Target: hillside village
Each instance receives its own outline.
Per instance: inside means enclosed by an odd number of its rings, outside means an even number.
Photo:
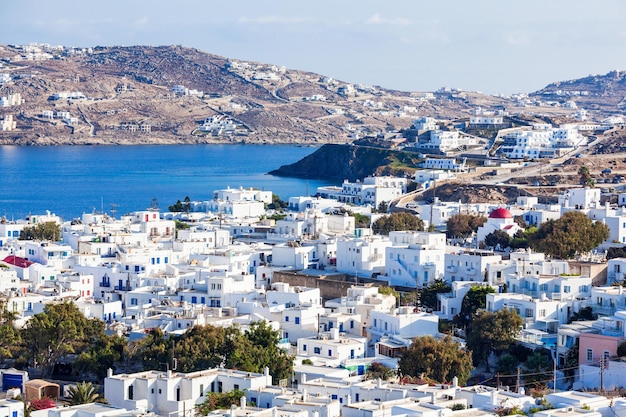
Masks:
[[[372,86],[358,86],[282,67],[229,60],[180,47],[140,48],[71,48],[40,45],[0,47],[1,144],[30,145],[126,143],[345,143],[410,150],[422,161],[406,176],[375,175],[344,181],[340,187],[320,187],[314,196],[293,196],[278,208],[271,191],[239,188],[215,190],[213,200],[177,202],[169,212],[153,208],[120,215],[93,211],[69,222],[52,213],[31,214],[23,220],[0,220],[0,291],[17,328],[24,328],[50,305],[73,304],[86,318],[105,322],[107,331],[133,341],[144,340],[156,330],[168,337],[182,336],[197,326],[236,327],[244,333],[261,321],[280,335],[279,348],[293,357],[293,375],[277,381],[268,368],[258,373],[218,366],[192,372],[180,372],[173,357],[153,369],[125,373],[110,369],[101,383],[108,405],[94,403],[29,411],[31,417],[164,416],[195,414],[197,406],[216,393],[241,392],[241,398],[227,410],[210,411],[214,416],[381,417],[392,416],[457,417],[514,415],[608,417],[624,415],[623,349],[626,338],[626,258],[609,256],[626,245],[626,194],[620,192],[624,173],[619,165],[582,165],[623,139],[623,97],[578,88],[576,83],[552,85],[534,95],[490,96],[446,88],[433,93],[399,93]],[[513,346],[552,359],[539,373],[548,377],[538,385],[528,364],[507,375],[495,371],[497,359],[491,350],[477,362],[469,380],[434,381],[430,375],[399,375],[401,359],[422,336],[455,341],[460,357],[468,344],[467,327],[455,327],[471,295],[485,291],[478,314],[507,311],[521,320]],[[566,217],[579,212],[591,223],[607,226],[607,237],[597,245],[566,259],[511,244],[527,231]],[[24,402],[48,397],[61,402],[74,382],[40,378],[34,363],[26,369],[0,368],[3,416],[25,417]],[[516,186],[513,202],[445,200],[435,194],[438,185],[454,181]],[[422,227],[376,233],[375,224],[399,212],[417,220]],[[485,219],[466,236],[449,236],[449,220],[463,214]],[[59,239],[24,239],[30,229],[49,224],[60,229]],[[545,184],[544,170],[565,172],[570,167],[574,181],[566,187],[555,179]],[[549,188],[551,202],[516,187],[535,178],[529,186]],[[427,305],[422,291],[444,285],[432,305]],[[379,365],[393,371],[390,378],[367,378]],[[617,81],[623,76],[617,71],[606,76]]]
[[[113,416],[138,411],[155,415],[180,414],[202,402],[204,393],[239,388],[246,394],[231,414],[293,413],[315,415],[366,415],[386,412],[493,415],[502,408],[528,410],[537,403],[522,387],[463,386],[451,380],[447,385],[417,384],[362,380],[368,368],[375,362],[397,370],[398,360],[416,337],[427,335],[442,337],[438,323],[452,320],[462,310],[463,298],[472,288],[489,286],[495,290],[486,295],[485,309],[492,313],[506,308],[521,315],[523,325],[516,334],[517,343],[533,350],[547,350],[557,356],[554,378],[559,391],[544,397],[556,408],[535,413],[610,413],[619,401],[583,391],[622,388],[622,364],[617,349],[625,339],[626,291],[622,291],[626,258],[606,259],[606,249],[626,241],[626,195],[620,195],[619,206],[602,205],[598,188],[574,188],[560,196],[558,205],[539,204],[534,197],[521,197],[515,205],[503,207],[486,202],[470,206],[449,204],[432,215],[421,209],[424,225],[431,230],[444,230],[448,216],[461,212],[488,216],[471,240],[447,239],[444,231],[392,231],[387,235],[374,234],[371,227],[357,227],[351,210],[377,219],[387,214],[372,211],[377,196],[386,202],[405,192],[405,178],[372,178],[344,187],[345,198],[290,197],[284,218],[273,220],[264,207],[272,202],[272,192],[249,189],[216,190],[214,201],[189,201],[182,212],[139,211],[116,218],[104,213],[88,213],[70,223],[48,212],[19,221],[0,222],[1,255],[0,283],[8,309],[17,315],[16,324],[25,325],[48,304],[71,300],[86,317],[105,321],[108,329],[135,340],[156,327],[167,334],[179,334],[197,325],[229,326],[235,323],[244,329],[261,319],[280,332],[282,347],[295,356],[293,379],[285,386],[273,386],[271,376],[224,369],[213,369],[187,374],[173,370],[107,375],[103,392],[113,409],[105,408]],[[575,259],[555,259],[531,250],[495,250],[480,243],[496,229],[514,235],[520,228],[514,217],[536,226],[574,210],[610,227],[610,237],[596,249]],[[409,294],[439,281],[449,284],[451,292],[439,294],[436,309],[404,304],[378,288],[390,286]],[[30,381],[25,371],[2,369],[3,384],[16,384],[29,395],[59,394],[53,382]],[[61,241],[19,240],[25,228],[53,222],[62,229]],[[574,346],[578,346],[578,366],[571,378],[562,371]],[[596,319],[570,321],[587,308]],[[150,385],[177,395],[148,395]],[[103,406],[93,405],[79,412],[98,414]],[[463,404],[465,409],[450,410],[453,404]],[[40,388],[29,391],[31,382]],[[561,391],[574,386],[579,391]]]

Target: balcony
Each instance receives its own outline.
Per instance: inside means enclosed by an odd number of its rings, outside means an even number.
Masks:
[[[446,268],[446,272],[455,273],[459,272],[458,271],[458,267],[454,265],[447,265]]]

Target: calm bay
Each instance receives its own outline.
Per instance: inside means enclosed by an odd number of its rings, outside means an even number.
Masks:
[[[148,208],[155,198],[162,211],[187,195],[193,200],[213,199],[213,190],[240,187],[270,190],[285,200],[292,196],[314,194],[318,186],[334,184],[332,182],[270,176],[267,172],[298,160],[314,152],[318,148],[289,145],[242,145],[167,145],[30,147],[0,146],[0,214],[9,220],[22,218],[30,213],[41,214],[48,210],[68,220],[80,216],[83,212],[102,211],[110,213],[113,207],[117,215]]]

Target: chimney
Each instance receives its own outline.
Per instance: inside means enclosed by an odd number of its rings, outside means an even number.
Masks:
[[[245,410],[246,408],[246,397],[244,396],[243,395],[240,399],[240,406],[242,410]]]
[[[304,384],[307,382],[307,378],[306,373],[302,373],[301,376],[300,380],[301,382],[299,383]]]
[[[453,388],[458,388],[458,377],[456,376],[454,376],[452,381],[453,385],[452,383]]]
[[[167,379],[171,379],[172,377],[172,371],[169,369],[167,369],[166,374]]]
[[[269,367],[265,367],[264,370],[264,374],[266,377],[270,375],[269,372]]]
[[[111,378],[113,376],[113,372],[112,368],[108,368],[107,371],[107,378]]]
[[[348,394],[347,397],[347,405],[350,406],[352,402],[351,395],[352,394]]]

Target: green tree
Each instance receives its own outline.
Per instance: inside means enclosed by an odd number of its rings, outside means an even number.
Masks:
[[[540,352],[535,352],[530,355],[524,363],[524,369],[527,371],[524,376],[524,381],[526,385],[531,385],[538,390],[546,387],[548,381],[552,381],[552,360],[544,354]]]
[[[498,247],[502,250],[510,246],[510,242],[511,238],[505,231],[501,230],[496,230],[490,233],[485,236],[484,242],[487,247],[491,247],[495,248]]]
[[[220,409],[229,409],[233,405],[239,405],[241,397],[245,397],[245,391],[236,389],[227,393],[209,392],[206,396],[206,398],[203,403],[196,405],[196,410],[198,414],[205,416],[209,414],[212,411]]]
[[[76,405],[92,403],[97,402],[102,402],[102,399],[97,389],[91,382],[87,382],[83,381],[69,387],[68,392],[67,399],[63,404],[70,405]]]
[[[625,245],[620,247],[610,247],[607,252],[606,258],[608,260],[616,258],[626,257],[626,249]]]
[[[584,213],[577,211],[570,211],[565,213],[562,217],[556,220],[549,220],[541,225],[537,231],[529,236],[530,247],[536,251],[540,251],[557,258],[562,259],[570,259],[579,254],[588,252],[599,245],[609,237],[609,228],[603,223],[591,220]]]
[[[455,376],[458,378],[459,384],[464,385],[470,377],[472,368],[473,370],[471,353],[463,349],[459,343],[453,340],[451,336],[446,335],[440,340],[430,336],[423,336],[415,338],[412,344],[402,355],[398,363],[400,372],[405,375],[417,377],[423,374],[428,378],[437,383],[442,383],[451,382]]]
[[[99,320],[87,319],[72,302],[62,302],[64,303],[46,305],[43,312],[33,316],[22,331],[22,336],[25,348],[25,353],[31,361],[32,366],[38,369],[44,378],[51,376],[54,365],[58,364],[66,355],[73,354],[78,355],[91,346],[99,343],[104,337],[104,322]]]
[[[186,223],[182,221],[175,219],[174,221],[175,225],[175,229],[178,231],[179,230],[185,230],[190,228],[190,226]]]
[[[273,383],[278,383],[279,380],[288,378],[292,375],[293,369],[293,357],[277,347],[280,341],[280,334],[278,330],[274,330],[269,324],[264,321],[252,322],[249,329],[245,331],[243,337],[252,345],[248,348],[244,343],[238,343],[235,351],[232,355],[237,357],[239,361],[236,367],[243,370],[258,373],[262,373],[267,366],[273,378]]]
[[[434,310],[438,310],[438,300],[437,295],[441,293],[450,293],[452,290],[451,286],[445,281],[441,279],[437,279],[429,285],[418,290],[418,294],[421,306]]]
[[[423,231],[424,227],[423,221],[420,218],[413,214],[405,212],[397,212],[380,218],[373,223],[372,229],[375,234],[387,235],[392,231]]]
[[[170,342],[175,339],[175,343],[166,343],[167,348],[160,357],[162,362],[166,363],[170,363],[173,357],[177,358],[178,368],[181,372],[191,372],[220,366],[226,364],[229,354],[235,349],[236,341],[240,334],[239,329],[218,327],[209,325],[203,326],[195,326],[176,339],[171,338]]]
[[[15,354],[19,352],[19,346],[22,341],[20,332],[15,328],[14,323],[16,314],[7,310],[7,302],[4,300],[0,300],[0,365],[7,359],[13,358]]]
[[[446,234],[448,238],[467,238],[477,231],[479,227],[483,225],[487,221],[486,217],[478,215],[458,213],[458,214],[451,215],[446,224]]]
[[[168,345],[163,332],[160,328],[156,327],[149,330],[147,335],[134,343],[130,350],[133,351],[131,361],[137,363],[141,364],[142,369],[146,370],[153,369],[163,369],[163,364],[167,364],[171,357],[171,353],[169,352]],[[190,370],[178,368],[183,372],[190,372]]]
[[[579,168],[578,173],[580,177],[580,184],[582,185],[586,185],[591,187],[595,187],[595,182],[591,176],[589,169],[585,166],[584,165]]]
[[[527,237],[529,233],[533,233],[537,228],[531,228],[526,231],[518,230],[510,241],[510,245],[511,249],[518,249],[527,248],[529,245]]]
[[[366,379],[375,379],[388,380],[396,376],[395,370],[378,362],[373,362],[368,368],[366,374]]]
[[[466,338],[467,347],[472,351],[473,358],[476,365],[483,363],[488,367],[488,360],[489,356],[492,352],[499,353],[507,350],[514,343],[515,338],[522,326],[522,320],[515,310],[502,309],[494,313],[483,310],[477,312],[472,319]]]
[[[365,228],[369,227],[370,223],[370,217],[368,216],[363,215],[359,213],[354,213],[353,216],[355,219],[355,227],[360,228]]]
[[[184,207],[182,202],[180,201],[182,200],[177,200],[177,202],[173,205],[168,206],[168,210],[171,212],[182,212],[184,211]]]
[[[52,241],[56,242],[61,240],[61,230],[60,225],[55,222],[46,222],[42,223],[39,223],[33,226],[25,226],[20,234],[20,240],[43,240]]]
[[[283,201],[278,195],[274,194],[272,194],[272,202],[268,206],[269,209],[278,210],[282,210],[288,207],[288,202]]]
[[[486,300],[487,294],[494,293],[495,289],[491,286],[479,285],[472,285],[464,297],[462,301],[460,312],[455,319],[456,323],[460,326],[466,326],[470,324],[477,311],[486,307]]]
[[[98,343],[91,346],[79,354],[74,363],[74,369],[82,376],[92,375],[99,382],[103,381],[109,368],[114,369],[120,365],[124,355],[127,342],[125,338],[114,335],[103,335],[100,339]]]
[[[496,365],[496,372],[498,373],[498,377],[503,385],[513,385],[515,380],[515,375],[520,364],[520,362],[516,356],[506,353],[498,357]]]
[[[381,201],[376,210],[379,213],[387,213],[389,208],[389,206],[387,202],[385,201]]]

